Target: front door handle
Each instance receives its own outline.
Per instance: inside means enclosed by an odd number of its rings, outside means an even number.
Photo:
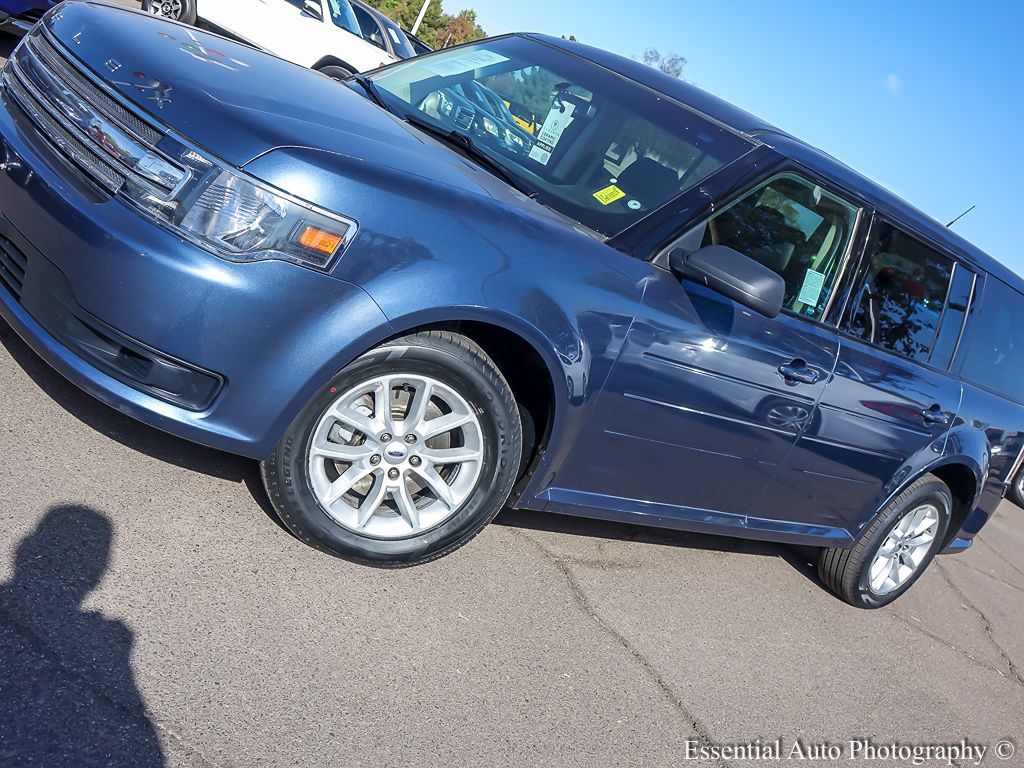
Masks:
[[[783,365],[778,368],[779,373],[787,383],[794,384],[800,383],[807,384],[815,384],[820,380],[822,375],[820,371],[810,366],[803,359],[796,359],[788,363]]]
[[[951,414],[947,412],[942,411],[938,404],[933,404],[930,408],[922,411],[921,416],[925,423],[944,426],[949,424],[951,420]]]

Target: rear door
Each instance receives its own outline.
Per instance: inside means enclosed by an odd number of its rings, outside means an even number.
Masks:
[[[756,515],[767,521],[782,521],[781,530],[805,531],[804,526],[829,526],[828,536],[857,531],[885,497],[902,485],[911,458],[930,450],[941,453],[945,437],[960,407],[962,384],[947,372],[958,346],[977,276],[967,266],[888,221],[875,220],[856,287],[841,326],[841,346],[836,370],[819,404],[819,411],[766,493]]]

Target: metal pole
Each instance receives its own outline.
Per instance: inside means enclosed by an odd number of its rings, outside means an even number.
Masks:
[[[417,35],[420,27],[423,21],[431,0],[425,0],[411,31],[413,35]]]

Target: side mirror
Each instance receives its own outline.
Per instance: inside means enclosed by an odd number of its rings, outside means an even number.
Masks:
[[[304,0],[303,7],[303,12],[319,20],[323,21],[323,10],[320,0]]]
[[[785,282],[781,276],[756,261],[733,249],[722,245],[711,245],[700,249],[688,256],[680,249],[674,249],[670,254],[670,267],[677,277],[692,279],[729,298],[771,319],[780,313],[785,299]]]

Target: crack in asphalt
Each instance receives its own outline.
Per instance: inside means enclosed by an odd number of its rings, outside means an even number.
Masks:
[[[988,578],[1003,586],[1019,591],[1024,592],[1024,587],[1007,581],[1000,577],[992,573],[973,566],[961,559],[954,559],[950,561],[954,563],[958,566],[987,577]]]
[[[588,597],[569,567],[573,560],[569,558],[563,558],[548,550],[543,543],[520,529],[512,528],[511,532],[529,542],[549,560],[564,578],[575,601],[580,609],[592,619],[603,631],[619,643],[634,659],[672,705],[685,719],[699,739],[706,744],[716,744],[707,727],[691,712],[650,660],[627,638],[602,617]],[[719,759],[714,761],[722,768],[731,768],[729,763]]]
[[[991,644],[1000,654],[1006,663],[1011,676],[1019,684],[1024,686],[1024,680],[1017,666],[1009,654],[995,638],[993,624],[986,614],[971,600],[955,582],[944,566],[935,561],[936,567],[952,590],[960,597],[964,605],[977,614],[981,619],[984,625],[984,630]]]
[[[898,613],[892,609],[888,609],[888,614],[902,623],[921,634],[962,655],[970,662],[988,671],[993,672],[1006,679],[1012,679],[1002,670],[972,655],[969,651],[954,644],[942,637],[929,631],[912,619]]]
[[[165,734],[188,753],[193,755],[209,768],[223,768],[192,745],[180,734],[155,718],[143,708],[139,710],[123,702],[109,693],[86,673],[78,670],[66,663],[59,653],[53,650],[42,636],[20,621],[7,610],[0,606],[0,612],[7,621],[8,626],[28,641],[28,645],[52,664],[69,679],[77,681],[99,698],[131,720],[141,724],[151,723],[156,729]]]
[[[1024,570],[1022,570],[1016,565],[1010,561],[990,543],[982,537],[980,536],[975,539],[985,545],[989,550],[995,554],[998,559],[1022,576],[1024,576]]]

